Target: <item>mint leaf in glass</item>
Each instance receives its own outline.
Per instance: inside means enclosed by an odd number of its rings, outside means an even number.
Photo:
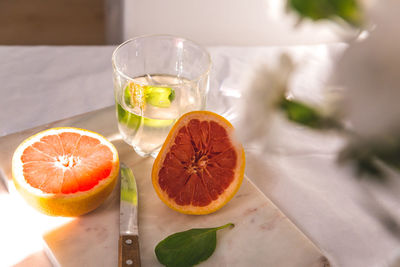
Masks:
[[[172,102],[175,98],[175,93],[174,89],[167,87],[145,86],[143,86],[142,89],[143,90],[146,103],[147,103],[153,106],[163,108],[169,108]],[[132,90],[128,84],[124,89],[124,98],[125,104],[129,107],[135,107],[135,105],[132,96]]]
[[[166,87],[146,86],[145,87],[145,94],[146,102],[156,107],[166,108],[170,107],[172,101],[174,100],[175,96],[175,92],[172,88]]]

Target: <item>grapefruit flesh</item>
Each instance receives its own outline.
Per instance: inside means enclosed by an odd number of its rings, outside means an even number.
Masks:
[[[154,187],[161,200],[173,209],[183,213],[192,214],[206,214],[216,211],[228,202],[238,190],[243,179],[245,160],[243,148],[236,140],[233,134],[234,130],[232,125],[222,117],[214,113],[206,111],[197,111],[187,113],[180,118],[171,130],[153,165],[152,177]]]
[[[100,205],[111,192],[115,185],[118,174],[119,166],[118,154],[114,146],[102,136],[96,133],[81,129],[66,127],[50,129],[39,133],[25,140],[15,151],[12,163],[13,180],[18,190],[29,203],[46,214],[58,216],[77,216],[90,211]]]

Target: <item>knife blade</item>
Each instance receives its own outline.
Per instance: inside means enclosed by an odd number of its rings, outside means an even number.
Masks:
[[[122,163],[121,166],[121,177],[120,200],[120,223],[119,246],[119,267],[140,267],[139,239],[138,234],[138,197],[136,181],[132,171],[129,167]]]

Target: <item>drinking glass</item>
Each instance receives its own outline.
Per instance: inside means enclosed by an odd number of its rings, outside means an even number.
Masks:
[[[204,109],[206,104],[206,97],[209,87],[209,74],[211,66],[211,60],[207,51],[201,46],[192,41],[178,37],[166,35],[147,35],[128,40],[116,48],[112,55],[113,75],[118,127],[124,141],[131,145],[140,156],[156,156],[173,124],[183,114],[190,111]]]

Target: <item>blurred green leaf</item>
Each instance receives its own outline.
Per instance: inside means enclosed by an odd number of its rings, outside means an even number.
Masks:
[[[280,104],[280,107],[284,112],[289,120],[315,129],[326,129],[335,128],[340,129],[340,124],[332,118],[325,117],[319,112],[315,109],[306,104],[302,103],[298,101],[283,98]]]
[[[376,179],[380,181],[385,181],[385,172],[382,163],[389,167],[396,169],[398,172],[400,169],[400,136],[393,135],[391,136],[382,136],[371,139],[363,139],[358,136],[353,138],[349,144],[343,149],[339,155],[339,162],[347,162],[355,165],[358,177],[366,177]]]
[[[387,164],[387,165],[397,169],[398,170],[400,170],[400,136],[393,136],[391,137],[382,137],[379,139],[375,141],[369,146],[373,147],[371,149],[374,156],[383,162]]]
[[[300,16],[312,19],[312,20],[329,19],[334,19],[338,17],[342,19],[348,23],[354,26],[359,27],[362,25],[363,17],[361,8],[357,0],[289,0],[288,3],[291,8],[297,12]]]
[[[367,174],[368,174],[367,178],[368,177],[380,180],[384,180],[385,175],[384,174],[382,170],[377,165],[372,158],[358,158],[360,159],[356,159],[356,170],[359,177],[361,177]]]
[[[345,147],[339,154],[338,161],[341,163],[349,163],[353,165],[356,172],[358,178],[362,178],[365,177],[375,179],[379,181],[384,181],[384,173],[381,169],[376,162],[376,157],[374,157],[374,153],[370,149],[367,144],[351,143]]]

